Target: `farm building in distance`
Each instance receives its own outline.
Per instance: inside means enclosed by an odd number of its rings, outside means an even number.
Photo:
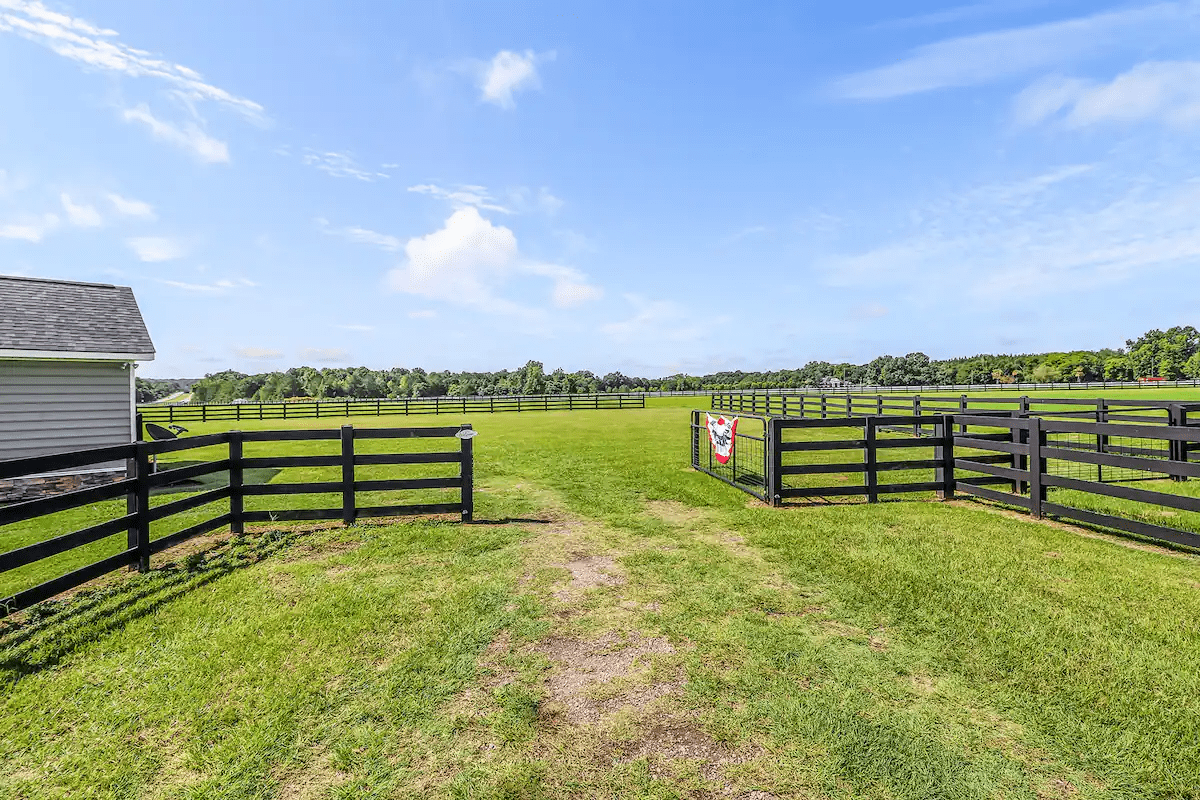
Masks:
[[[131,288],[109,285],[0,275],[0,461],[88,448],[127,444],[136,438],[135,362],[153,360],[155,351]],[[71,480],[56,479],[57,488],[73,488],[89,482],[80,475]],[[0,487],[0,499],[16,499],[13,487]]]

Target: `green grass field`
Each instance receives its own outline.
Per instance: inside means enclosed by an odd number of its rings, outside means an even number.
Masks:
[[[193,798],[443,797],[458,798],[1198,798],[1200,793],[1200,561],[1197,557],[1005,515],[980,504],[919,502],[768,508],[688,467],[688,398],[651,399],[645,411],[351,419],[356,426],[474,423],[476,429],[476,526],[430,520],[353,527],[265,526],[237,541],[215,536],[157,557],[149,575],[120,575],[63,604],[47,606],[0,636],[0,797]],[[4,534],[4,550],[46,534],[33,526]],[[284,471],[255,477],[279,482],[328,475]],[[295,443],[286,452],[322,452],[333,443]],[[45,575],[3,575],[12,587]],[[342,420],[308,420],[295,426],[329,427]]]

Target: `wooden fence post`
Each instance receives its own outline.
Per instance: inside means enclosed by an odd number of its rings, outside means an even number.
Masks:
[[[934,450],[934,459],[939,463],[935,470],[935,481],[942,486],[937,491],[937,499],[944,500],[954,499],[954,445],[953,436],[954,428],[951,415],[941,415],[934,425],[934,432],[936,443]]]
[[[864,483],[867,490],[868,503],[877,503],[879,498],[878,493],[877,444],[876,428],[877,418],[872,416],[864,417],[865,448],[863,452],[864,458]]]
[[[1045,433],[1042,429],[1040,417],[1028,417],[1030,425],[1028,440],[1029,448],[1029,463],[1030,507],[1032,516],[1037,519],[1041,519],[1043,515],[1042,505],[1045,500],[1045,489],[1042,484],[1042,477],[1046,469],[1046,463],[1042,455],[1042,449],[1045,444]]]
[[[470,523],[473,519],[473,438],[460,438],[460,451],[461,457],[460,474],[462,483],[461,490],[461,501],[462,505],[461,518],[462,523]],[[459,429],[470,431],[473,427],[469,424],[462,424]]]
[[[230,520],[230,530],[233,535],[240,535],[244,533],[244,504],[243,485],[244,481],[243,460],[243,435],[241,431],[236,430],[230,432],[229,446],[228,450],[229,456]]]
[[[136,495],[132,504],[135,508],[136,516],[134,527],[127,533],[127,549],[136,548],[138,552],[137,571],[143,573],[148,572],[150,561],[149,478],[152,472],[148,442],[135,442]],[[127,496],[127,510],[131,502]]]
[[[1095,417],[1097,424],[1103,424],[1108,422],[1107,404],[1103,398],[1098,398],[1096,402],[1096,410]],[[1107,451],[1108,437],[1101,433],[1096,434],[1096,445],[1098,453],[1103,453]],[[1103,482],[1103,465],[1097,463],[1097,481]]]
[[[355,479],[354,458],[354,430],[352,425],[343,425],[340,430],[342,477],[342,518],[344,525],[349,526],[354,524],[356,515],[354,477]]]
[[[1188,461],[1189,442],[1184,441],[1176,441],[1170,440],[1168,446],[1168,460],[1186,462]],[[1168,408],[1168,424],[1173,427],[1186,425],[1186,411],[1179,404],[1170,404]],[[1185,481],[1187,476],[1173,475],[1170,480],[1177,482]]]
[[[966,394],[961,394],[959,401],[959,410],[960,414],[965,415],[968,413],[968,398]],[[959,427],[959,434],[966,434],[967,430],[967,425],[962,423]]]
[[[826,395],[822,392],[820,396],[820,417],[824,420],[827,416],[827,399]]]
[[[919,418],[921,411],[921,401],[919,395],[914,395],[913,400],[913,416]],[[921,434],[921,426],[919,420],[913,424],[913,436],[919,438]]]

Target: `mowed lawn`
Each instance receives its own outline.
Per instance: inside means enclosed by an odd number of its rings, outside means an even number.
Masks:
[[[158,557],[148,576],[124,575],[7,631],[0,640],[0,797],[108,797],[805,798],[1200,798],[1200,559],[1001,514],[978,503],[909,502],[773,509],[688,468],[688,407],[705,398],[671,398],[643,410],[351,419],[361,426],[474,423],[478,525],[433,520],[312,530],[312,526],[263,526],[236,542],[218,536]],[[325,427],[341,421],[312,420],[288,426]]]

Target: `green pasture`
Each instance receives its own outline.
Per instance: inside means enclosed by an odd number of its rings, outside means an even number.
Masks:
[[[355,427],[474,424],[478,525],[428,520],[351,526],[261,525],[252,534],[161,554],[148,575],[122,575],[5,625],[0,636],[0,796],[126,798],[631,798],[1200,798],[1200,560],[1189,554],[1008,516],[974,502],[843,503],[772,509],[688,467],[688,408],[706,406],[706,398],[652,398],[644,410],[352,418]],[[612,681],[564,702],[564,674],[588,675],[561,654],[582,643],[611,655],[651,643]],[[2,550],[101,520],[124,506],[69,511],[43,523],[0,530]],[[116,538],[1,577],[8,593],[122,546]],[[248,499],[247,508],[337,505],[336,497],[292,496]],[[335,480],[336,468],[257,473],[247,481]],[[335,441],[269,445],[278,454],[333,452]],[[598,564],[612,578],[576,587],[582,564]],[[606,709],[596,720],[573,718],[572,703]],[[334,427],[344,420],[288,420],[288,427]],[[424,467],[389,467],[374,478],[417,474]],[[190,426],[192,435],[223,430],[228,423]],[[274,422],[241,424],[245,430],[282,427]],[[221,452],[165,456],[195,461]],[[437,450],[454,440],[415,440]]]

